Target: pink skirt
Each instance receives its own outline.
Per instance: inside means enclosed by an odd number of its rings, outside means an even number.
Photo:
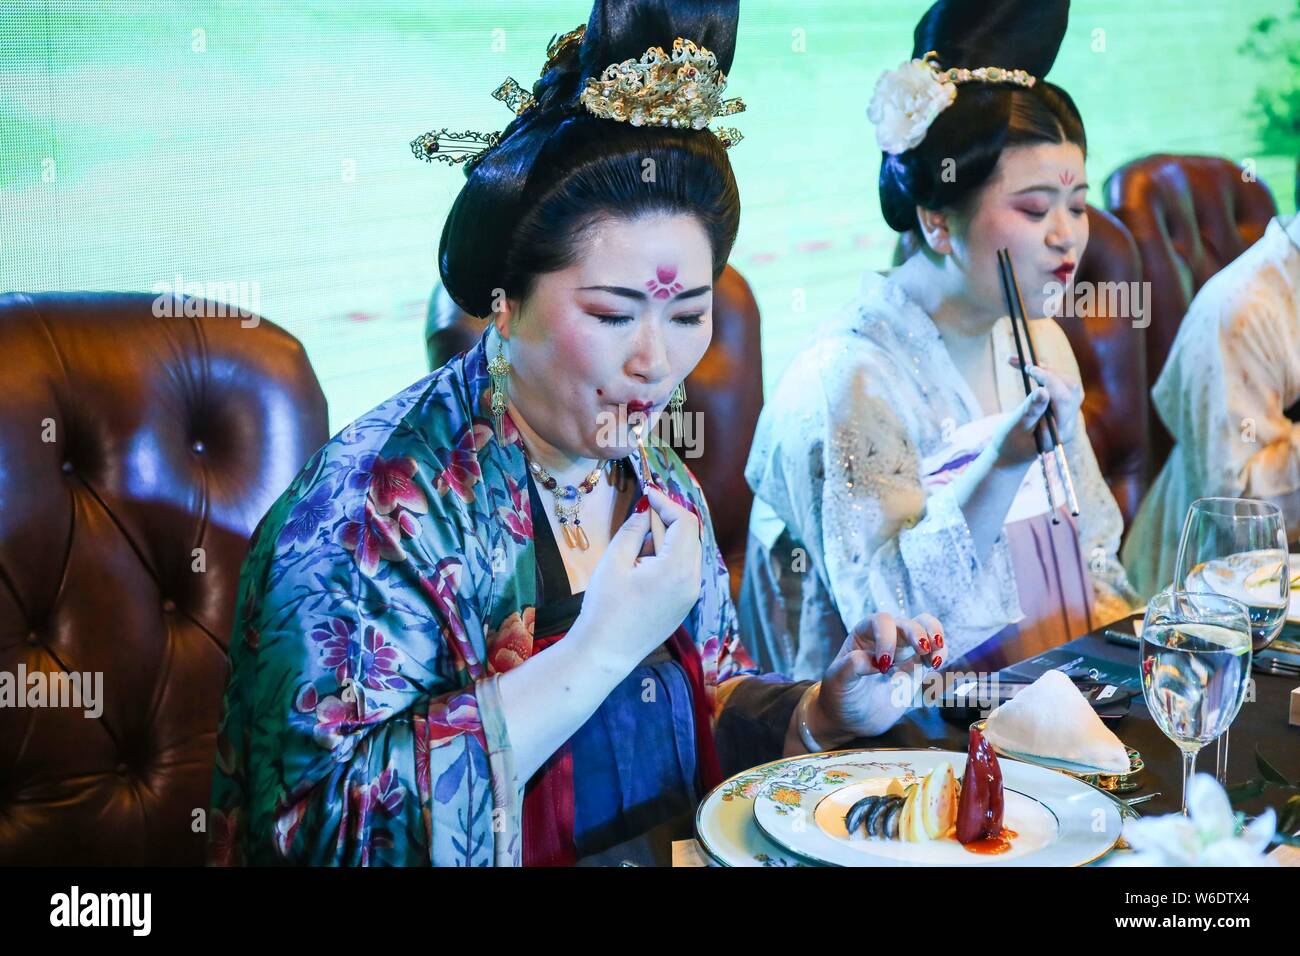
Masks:
[[[1058,509],[1060,524],[1053,524],[1047,513],[1006,525],[1004,530],[1010,547],[1023,620],[1008,626],[974,649],[949,669],[988,671],[997,670],[1047,651],[1093,630],[1091,578],[1080,547],[1075,520],[1064,507]]]

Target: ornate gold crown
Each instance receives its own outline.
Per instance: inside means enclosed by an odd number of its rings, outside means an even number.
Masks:
[[[726,86],[726,75],[719,70],[715,54],[681,37],[674,39],[671,56],[660,47],[650,47],[639,60],[629,59],[606,67],[599,79],[588,79],[579,101],[595,116],[639,126],[654,125],[703,130],[713,118],[742,112],[746,106],[738,97],[723,101],[721,96]],[[718,134],[729,133],[733,144],[741,138],[739,132],[724,129]]]
[[[594,116],[639,126],[654,125],[704,130],[712,118],[742,112],[746,107],[739,98],[721,99],[727,76],[718,69],[716,56],[710,51],[680,37],[674,40],[671,57],[660,47],[650,47],[640,59],[630,59],[605,67],[599,79],[588,79],[578,101]],[[445,128],[424,133],[410,143],[415,156],[427,162],[465,163],[469,169],[500,142],[501,133],[452,132]],[[512,109],[517,117],[537,104],[535,98],[509,76],[491,95]],[[581,26],[551,40],[542,76],[572,44],[580,43],[586,27]],[[738,130],[721,127],[714,133],[726,148],[736,144],[743,138]]]

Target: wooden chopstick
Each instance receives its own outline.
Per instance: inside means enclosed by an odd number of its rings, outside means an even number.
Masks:
[[[1022,331],[1028,348],[1030,362],[1034,365],[1038,364],[1034,343],[1029,331],[1023,300],[1008,249],[1001,249],[998,253],[999,271],[1020,363],[1026,395],[1032,390],[1020,338]],[[1044,426],[1051,439],[1051,453],[1066,493],[1068,505],[1072,516],[1078,516],[1080,511],[1072,476],[1060,437],[1054,408],[1049,404],[1035,432],[1050,505],[1053,511],[1053,523],[1059,523],[1054,495],[1048,478],[1046,464],[1040,456],[1048,454],[1047,439],[1043,432]]]

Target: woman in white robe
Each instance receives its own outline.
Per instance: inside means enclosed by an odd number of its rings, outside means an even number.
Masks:
[[[926,610],[942,620],[953,662],[1001,632],[1009,644],[1025,630],[1024,653],[1057,645],[1125,614],[1134,599],[1116,556],[1123,520],[1096,463],[1080,413],[1065,449],[1080,505],[1079,519],[1058,507],[1061,524],[1053,525],[1047,512],[1040,467],[1028,468],[1018,504],[987,557],[979,559],[948,467],[981,451],[992,422],[955,366],[933,321],[888,275],[868,272],[857,298],[812,348],[798,355],[765,405],[745,475],[756,493],[741,603],[742,628],[765,666],[795,676],[820,672],[855,621],[880,609],[904,618]],[[992,416],[1002,418],[1025,400],[1020,372],[1007,361],[1016,353],[1009,320],[1003,316],[990,331],[999,405]],[[1066,337],[1054,319],[1031,322],[1039,363],[1077,381],[1077,367]],[[985,654],[984,664],[1008,664],[1011,660]]]
[[[1243,497],[1270,500],[1282,510],[1292,542],[1300,536],[1300,426],[1285,414],[1300,400],[1300,214],[1271,220],[1262,238],[1209,280],[1194,298],[1152,392],[1154,406],[1176,444],[1142,504],[1124,548],[1124,561],[1137,591],[1146,598],[1170,583],[1183,522],[1190,504],[1199,497]]]
[[[862,614],[934,614],[943,622],[948,645],[940,657],[951,668],[993,670],[1065,642],[1126,613],[1133,597],[1117,557],[1123,519],[1097,467],[1083,424],[1078,369],[1062,330],[1050,319],[1030,321],[1039,367],[1029,369],[1034,392],[1027,397],[996,266],[998,249],[1010,251],[1029,317],[1056,314],[1088,239],[1083,121],[1067,93],[1044,80],[1064,36],[1068,11],[1066,0],[939,0],[916,27],[912,60],[880,78],[869,112],[882,150],[880,202],[888,225],[912,236],[918,251],[887,275],[867,273],[857,300],[830,327],[810,330],[817,343],[793,360],[761,415],[745,475],[755,494],[741,603],[742,627],[766,667],[794,675],[819,673]],[[1050,508],[1032,434],[1050,399],[1077,491],[1081,515]]]

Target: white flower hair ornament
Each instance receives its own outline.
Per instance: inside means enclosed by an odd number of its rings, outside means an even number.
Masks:
[[[936,51],[928,51],[923,58],[907,61],[894,70],[884,72],[877,81],[866,115],[875,127],[877,142],[883,152],[894,155],[908,151],[921,143],[934,120],[956,100],[958,84],[968,82],[1011,83],[1029,88],[1035,85],[1037,79],[1022,70],[1010,70],[994,67],[941,69]]]

